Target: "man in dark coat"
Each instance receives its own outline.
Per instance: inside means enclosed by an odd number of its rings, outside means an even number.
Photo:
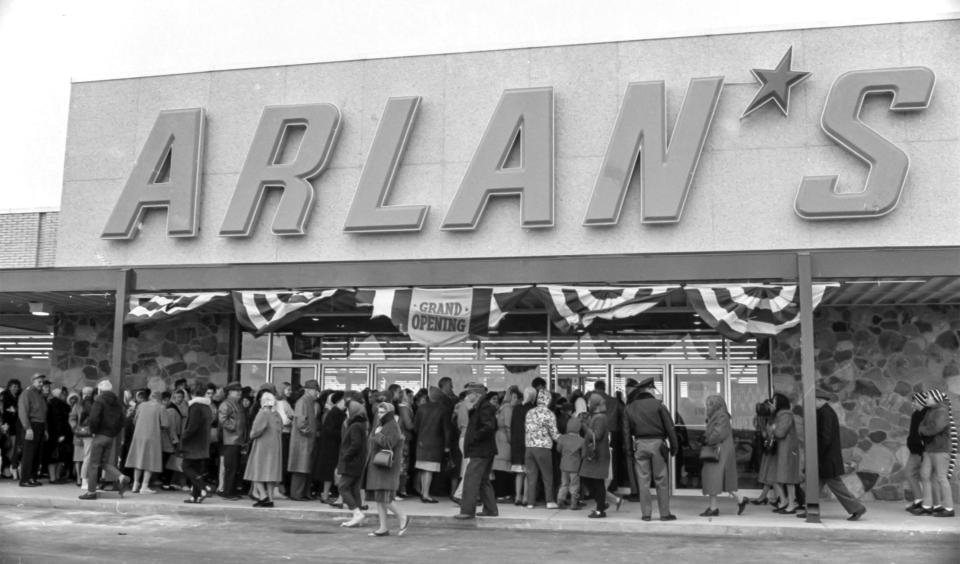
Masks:
[[[41,392],[45,379],[43,374],[38,373],[33,375],[31,385],[20,394],[18,401],[18,414],[22,436],[23,452],[21,460],[20,479],[19,486],[24,487],[32,487],[39,486],[40,482],[36,478],[38,473],[43,443],[47,440],[46,424],[47,420],[47,402]]]
[[[464,477],[464,485],[459,514],[454,517],[462,520],[475,518],[478,495],[483,505],[483,516],[497,516],[498,512],[495,493],[489,478],[491,473],[494,458],[497,453],[495,437],[497,426],[496,418],[497,410],[485,396],[486,390],[481,384],[466,388],[467,394],[464,399],[469,417],[464,437],[464,458],[469,460]]]
[[[99,392],[91,408],[88,424],[93,438],[87,472],[87,492],[78,497],[83,500],[97,499],[96,491],[101,467],[108,478],[117,481],[118,496],[122,497],[130,482],[130,478],[122,474],[115,465],[117,461],[117,440],[123,431],[125,422],[124,407],[117,396],[112,390],[112,383],[108,380],[101,380],[97,386]]]
[[[241,406],[242,388],[239,382],[229,382],[224,389],[228,396],[220,405],[218,409],[218,420],[222,435],[222,445],[220,450],[223,478],[219,495],[226,500],[239,500],[237,485],[237,479],[238,471],[242,475],[243,468],[240,463],[242,450],[248,441],[247,411]]]
[[[642,520],[651,520],[652,504],[648,485],[652,477],[656,487],[660,519],[664,521],[671,521],[676,519],[669,509],[669,489],[667,481],[667,449],[670,455],[677,455],[677,438],[671,415],[664,405],[654,394],[655,386],[653,377],[648,377],[638,384],[639,391],[633,400],[626,406],[622,426],[624,449],[634,453],[636,472],[639,485],[639,495],[641,506]]]
[[[818,473],[822,484],[828,487],[850,516],[848,520],[855,521],[861,518],[866,511],[865,507],[849,490],[840,477],[844,473],[838,416],[828,402],[830,397],[828,393],[818,390],[815,396],[816,408],[817,441],[818,461]],[[806,517],[806,512],[797,513],[797,517]]]

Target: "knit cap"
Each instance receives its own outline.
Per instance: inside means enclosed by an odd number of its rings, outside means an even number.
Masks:
[[[922,392],[918,392],[913,395],[912,400],[920,404],[924,404],[926,399],[926,395]]]
[[[567,425],[566,429],[567,433],[579,433],[581,428],[581,423],[578,417],[572,417],[567,421]]]
[[[945,399],[945,394],[937,389],[932,389],[928,392],[928,396],[932,399],[937,403],[943,403]]]

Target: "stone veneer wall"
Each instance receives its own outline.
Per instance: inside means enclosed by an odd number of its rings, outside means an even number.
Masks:
[[[960,306],[918,306],[878,307],[822,308],[814,312],[816,365],[819,386],[836,395],[830,405],[837,411],[841,425],[841,438],[845,463],[855,470],[876,473],[879,477],[872,492],[875,499],[892,500],[903,498],[906,481],[903,469],[908,453],[906,442],[912,408],[911,397],[914,392],[936,388],[949,392],[956,421],[960,418]],[[786,393],[793,403],[798,403],[801,391],[800,344],[799,329],[777,337],[771,348],[774,389]],[[954,498],[958,494],[955,475]]]
[[[186,378],[191,384],[196,381],[225,385],[232,365],[230,354],[230,335],[234,319],[232,315],[186,314],[175,319],[138,327],[128,327],[125,339],[125,366],[123,388],[128,389],[148,387],[157,390],[169,389],[177,378]],[[51,379],[72,389],[94,384],[100,379],[112,374],[111,360],[113,331],[113,317],[108,315],[58,314],[55,320],[54,339],[50,373]]]

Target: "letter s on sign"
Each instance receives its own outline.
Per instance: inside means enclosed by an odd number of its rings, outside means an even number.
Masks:
[[[905,152],[859,120],[864,98],[871,94],[888,92],[893,93],[890,111],[917,111],[927,108],[932,96],[935,80],[933,71],[925,67],[906,67],[902,68],[856,71],[843,74],[834,83],[827,98],[821,120],[821,127],[832,140],[857,157],[867,163],[870,168],[864,190],[856,193],[837,193],[838,176],[805,176],[801,181],[795,203],[795,210],[798,215],[809,220],[849,218],[873,218],[883,216],[895,208],[899,200],[909,167],[909,159]]]

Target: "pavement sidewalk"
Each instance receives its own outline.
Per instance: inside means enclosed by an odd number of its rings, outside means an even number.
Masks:
[[[624,502],[620,512],[609,509],[607,519],[587,519],[588,510],[548,510],[540,506],[530,509],[502,503],[499,517],[481,517],[471,521],[459,521],[452,518],[459,508],[445,498],[437,504],[422,504],[417,497],[401,501],[401,508],[412,516],[416,524],[463,529],[474,528],[621,533],[645,533],[686,536],[702,536],[779,537],[821,539],[887,540],[932,537],[960,540],[960,518],[915,517],[906,513],[902,502],[868,502],[866,515],[859,522],[848,522],[845,513],[838,503],[829,500],[821,505],[822,523],[810,524],[792,515],[775,515],[768,506],[749,505],[743,516],[737,516],[735,502],[729,498],[720,500],[720,517],[706,518],[697,516],[706,506],[706,498],[674,496],[670,507],[679,520],[661,523],[654,508],[654,520],[642,522],[639,503]],[[187,494],[180,492],[159,492],[155,494],[127,494],[121,500],[115,492],[101,492],[97,501],[78,500],[79,488],[72,484],[22,488],[10,480],[0,480],[0,506],[45,507],[68,510],[97,510],[139,515],[183,513],[209,515],[214,518],[253,519],[334,520],[349,514],[316,501],[299,502],[278,498],[275,509],[254,508],[248,498],[238,501],[227,501],[215,496],[198,505],[183,504]],[[368,521],[375,520],[375,511],[371,505]]]

